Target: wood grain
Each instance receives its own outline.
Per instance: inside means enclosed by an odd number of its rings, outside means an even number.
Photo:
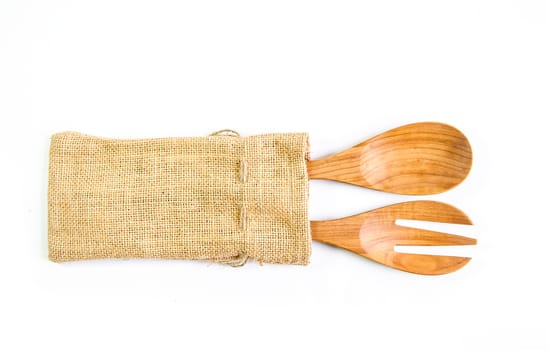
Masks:
[[[334,220],[311,222],[312,239],[318,241],[339,247],[393,268],[417,274],[432,275],[446,274],[457,270],[469,262],[470,258],[460,257],[399,253],[394,251],[395,245],[427,246],[446,245],[476,245],[476,240],[471,238],[439,232],[400,226],[396,225],[395,221],[399,219],[429,221],[445,223],[472,225],[471,220],[460,210],[447,204],[433,201],[414,201],[396,204],[348,217]]]
[[[441,193],[450,189],[462,182],[469,173],[472,163],[472,150],[467,138],[458,130],[446,124],[430,122],[424,122],[407,125],[388,131],[339,153],[321,159],[308,161],[307,166],[309,179],[322,179],[338,181],[387,192],[411,195],[421,195]]]

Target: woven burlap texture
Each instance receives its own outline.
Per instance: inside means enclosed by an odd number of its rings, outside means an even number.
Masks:
[[[48,198],[48,237],[49,259],[58,262],[87,259],[122,258],[199,259],[237,264],[249,258],[264,263],[307,265],[311,252],[311,237],[308,214],[308,180],[306,166],[308,139],[306,134],[271,134],[247,137],[222,136],[129,140],[107,139],[71,132],[52,135],[50,152]]]

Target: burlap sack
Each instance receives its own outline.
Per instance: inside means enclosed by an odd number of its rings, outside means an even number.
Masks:
[[[56,262],[86,259],[119,258],[202,259],[238,264],[250,258],[262,263],[307,264],[311,251],[311,238],[308,214],[308,182],[306,164],[308,148],[306,134],[272,134],[242,138],[227,136],[130,140],[103,139],[71,132],[52,135],[50,152],[48,201],[49,211],[49,259]]]

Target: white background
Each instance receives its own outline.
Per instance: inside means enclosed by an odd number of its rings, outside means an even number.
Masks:
[[[545,349],[547,345],[545,186],[545,119],[547,115],[547,4],[543,1],[422,1],[26,1],[0,1],[0,118],[1,124],[0,349],[71,349],[126,348],[219,349],[348,348],[467,349],[499,348]],[[106,137],[130,138],[204,135],[228,127],[245,135],[288,131],[309,132],[313,159],[336,152],[393,127],[417,121],[439,121],[455,125],[469,137],[474,149],[474,166],[468,179],[453,191],[425,198],[444,201],[463,209],[476,223],[471,231],[455,231],[479,238],[478,246],[459,251],[475,258],[459,272],[439,277],[418,276],[390,269],[341,250],[314,243],[310,266],[261,266],[251,263],[240,269],[189,261],[103,261],[57,264],[47,261],[47,158],[50,134],[68,129]],[[311,184],[310,211],[312,219],[337,218],[412,198],[317,180]]]

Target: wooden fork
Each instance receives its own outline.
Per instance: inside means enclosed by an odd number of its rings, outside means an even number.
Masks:
[[[413,201],[388,206],[341,219],[311,222],[312,239],[345,249],[377,262],[393,268],[417,274],[432,275],[446,274],[457,270],[467,264],[471,258],[462,257],[401,253],[393,251],[395,246],[436,246],[459,245],[476,245],[476,239],[456,235],[420,229],[405,227],[396,225],[395,221],[399,219],[429,221],[445,223],[472,225],[471,220],[461,211],[450,205],[434,201]]]

